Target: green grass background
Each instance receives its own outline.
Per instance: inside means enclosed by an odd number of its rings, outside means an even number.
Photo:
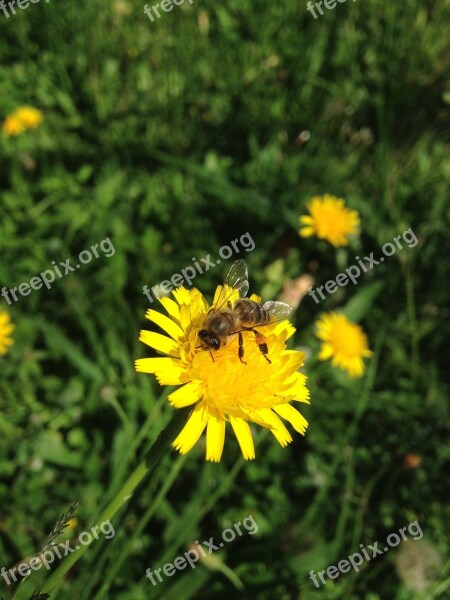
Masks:
[[[166,394],[149,376],[133,372],[134,359],[150,354],[137,340],[147,305],[141,286],[154,285],[191,263],[191,257],[216,256],[219,248],[248,230],[257,247],[246,256],[253,290],[274,299],[286,280],[309,272],[321,285],[348,266],[410,227],[420,239],[417,247],[401,251],[318,306],[308,296],[293,317],[297,330],[293,344],[307,349],[311,405],[303,410],[311,424],[307,434],[283,450],[270,435],[258,434],[257,461],[245,463],[229,430],[221,464],[205,464],[203,440],[185,458],[169,451],[151,479],[113,521],[116,537],[94,544],[50,597],[61,600],[133,600],[211,598],[395,600],[450,598],[449,535],[448,303],[449,80],[448,1],[363,1],[342,3],[315,21],[301,1],[195,0],[151,23],[143,12],[143,1],[42,1],[7,18],[0,12],[0,115],[2,119],[22,103],[43,110],[45,122],[37,129],[0,142],[0,285],[11,288],[109,236],[117,251],[7,307],[16,326],[14,347],[0,362],[0,566],[9,567],[38,552],[56,521],[74,500],[80,500],[78,533],[89,528],[95,515],[110,500],[172,414]],[[362,380],[353,381],[316,359],[318,348],[313,325],[322,310],[345,309],[367,332],[374,355]],[[362,215],[361,241],[339,253],[322,241],[298,238],[298,218],[312,194],[337,194]],[[259,525],[258,535],[241,537],[215,555],[219,571],[204,566],[180,572],[155,588],[144,576],[146,567],[159,567],[183,553],[195,539],[208,539],[251,513]],[[409,542],[316,590],[307,573],[321,570],[417,519],[425,535],[421,542]],[[223,265],[196,279],[195,285],[208,295],[223,278]],[[421,456],[421,467],[405,469],[406,453]],[[246,586],[239,591],[221,565],[231,568]],[[395,567],[406,545],[410,550],[402,576]],[[412,589],[416,574],[426,586],[422,593]],[[0,596],[11,599],[15,591],[5,587]]]

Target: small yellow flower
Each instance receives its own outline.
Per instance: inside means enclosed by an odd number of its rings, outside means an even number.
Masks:
[[[321,239],[325,239],[336,247],[348,245],[349,235],[354,235],[359,233],[359,226],[360,222],[358,212],[345,207],[344,200],[335,197],[331,195],[326,194],[322,197],[318,196],[313,197],[307,205],[310,215],[300,216],[299,220],[303,227],[299,230],[299,234],[303,237],[308,237],[314,235]]]
[[[74,517],[68,521],[66,525],[67,531],[71,531],[75,530],[78,524],[78,519]]]
[[[41,124],[43,120],[43,113],[39,110],[33,107],[27,106],[22,106],[17,109],[10,115],[5,118],[3,125],[3,131],[6,136],[11,136],[18,135],[28,129],[34,128]]]
[[[7,136],[13,136],[18,135],[23,132],[25,128],[22,122],[13,115],[9,115],[4,121],[3,126],[3,133]]]
[[[10,335],[14,329],[14,326],[11,322],[9,315],[4,311],[0,310],[0,356],[6,354],[8,350],[8,346],[12,345],[13,341]]]
[[[16,111],[16,115],[19,120],[23,123],[26,128],[34,128],[41,124],[43,120],[43,114],[40,110],[33,107],[27,106],[23,106]]]
[[[244,458],[250,460],[255,458],[255,451],[249,422],[253,422],[270,430],[281,445],[285,446],[292,441],[291,435],[279,417],[288,421],[297,432],[304,434],[308,421],[289,403],[293,400],[308,403],[309,393],[305,385],[306,376],[297,371],[304,363],[304,353],[286,349],[285,341],[296,331],[287,320],[264,325],[263,330],[269,350],[270,364],[263,357],[256,343],[254,334],[250,331],[243,331],[246,364],[241,363],[238,356],[238,335],[230,336],[227,344],[214,351],[214,361],[209,351],[199,348],[198,334],[209,308],[207,301],[197,289],[188,290],[182,287],[172,291],[175,300],[163,297],[159,301],[167,312],[168,316],[151,309],[147,310],[146,317],[165,331],[167,335],[142,330],[140,340],[167,356],[155,358],[144,358],[136,361],[136,371],[155,374],[161,385],[182,385],[167,398],[174,408],[193,406],[187,423],[172,445],[183,455],[194,446],[206,427],[206,460],[219,462],[223,451],[226,423],[230,423],[239,443]],[[217,302],[222,286],[218,286],[213,303]],[[230,299],[233,304],[239,296],[237,290]],[[254,294],[250,300],[261,301]]]
[[[332,365],[347,371],[350,377],[362,377],[364,370],[364,365],[363,358],[371,356],[372,354],[368,347],[367,337],[361,327],[348,319],[342,314],[332,312],[321,316],[316,325],[317,331],[316,336],[323,341],[319,357],[320,360],[326,360],[331,358]]]

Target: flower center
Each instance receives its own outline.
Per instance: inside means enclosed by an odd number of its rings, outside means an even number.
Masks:
[[[348,324],[336,324],[330,335],[330,344],[332,345],[336,352],[340,353],[348,357],[361,356],[364,350],[364,341],[358,329]]]

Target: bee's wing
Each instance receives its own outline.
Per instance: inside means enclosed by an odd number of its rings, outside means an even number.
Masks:
[[[239,259],[231,266],[225,278],[224,283],[217,301],[214,306],[214,309],[219,310],[222,306],[226,305],[230,297],[237,291],[239,292],[239,297],[244,299],[249,289],[247,265],[244,260]],[[231,289],[227,290],[226,286]]]
[[[247,266],[244,260],[240,259],[235,262],[230,268],[227,274],[225,279],[224,284],[234,289],[239,291],[240,298],[244,298],[248,292],[249,287],[248,278],[248,271]]]
[[[292,307],[285,303],[272,301],[268,301],[259,307],[250,308],[246,314],[246,321],[242,323],[237,324],[237,326],[230,331],[230,334],[234,334],[254,328],[258,329],[267,325],[275,323],[284,320],[292,311]],[[267,309],[270,319],[266,322],[259,322],[260,308]]]
[[[272,323],[284,320],[292,311],[292,307],[287,304],[282,302],[272,301],[268,301],[263,304],[262,308],[267,310],[271,318],[270,322]]]

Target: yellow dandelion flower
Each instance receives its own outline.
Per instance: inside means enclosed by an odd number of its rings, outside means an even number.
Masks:
[[[305,385],[306,377],[297,371],[304,363],[303,352],[286,349],[285,341],[296,331],[287,320],[266,324],[263,328],[265,341],[269,350],[270,363],[263,356],[255,340],[253,331],[242,331],[246,365],[240,361],[238,353],[238,335],[229,336],[227,344],[211,352],[200,347],[198,336],[210,307],[198,289],[188,290],[182,287],[172,291],[174,299],[164,297],[159,300],[168,315],[149,309],[145,317],[164,330],[167,335],[149,331],[141,331],[140,341],[167,356],[155,358],[144,358],[136,361],[136,371],[155,374],[161,385],[182,385],[167,398],[174,408],[193,406],[192,411],[185,426],[172,445],[183,455],[193,448],[206,427],[206,460],[219,462],[223,451],[226,423],[230,423],[245,459],[255,459],[255,452],[249,421],[270,430],[281,445],[286,446],[293,439],[280,418],[288,421],[297,432],[304,434],[308,424],[306,419],[289,403],[294,400],[308,403],[309,393]],[[212,306],[216,306],[223,288],[233,306],[239,298],[239,292],[224,285],[217,288]],[[254,295],[248,299],[259,302],[259,298]]]
[[[372,354],[368,347],[367,337],[363,330],[360,326],[346,318],[343,314],[332,312],[321,316],[316,325],[317,331],[316,336],[323,341],[319,357],[320,360],[326,360],[331,358],[332,365],[347,371],[350,377],[362,377],[364,370],[364,365],[363,358],[371,356]]]
[[[304,215],[299,217],[300,222],[303,226],[299,231],[300,236],[305,237],[316,235],[318,238],[326,240],[336,247],[348,245],[349,236],[358,234],[360,222],[359,215],[357,211],[346,208],[344,201],[331,195],[326,194],[322,197],[318,196],[313,197],[307,205],[310,215]]]
[[[34,128],[41,124],[43,120],[43,114],[40,110],[30,106],[22,106],[17,109],[10,115],[5,118],[3,125],[3,131],[5,135],[10,136],[18,135],[28,129]]]
[[[8,346],[12,345],[14,340],[10,337],[13,330],[14,330],[14,326],[11,322],[9,315],[4,311],[0,310],[0,356],[6,354],[8,350]]]
[[[16,114],[17,118],[23,123],[26,128],[34,128],[41,124],[43,120],[43,114],[40,110],[30,106],[24,106],[17,109]]]
[[[13,115],[9,115],[11,116],[6,117],[3,124],[3,133],[7,136],[13,136],[18,135],[23,132],[25,128],[22,122]]]

